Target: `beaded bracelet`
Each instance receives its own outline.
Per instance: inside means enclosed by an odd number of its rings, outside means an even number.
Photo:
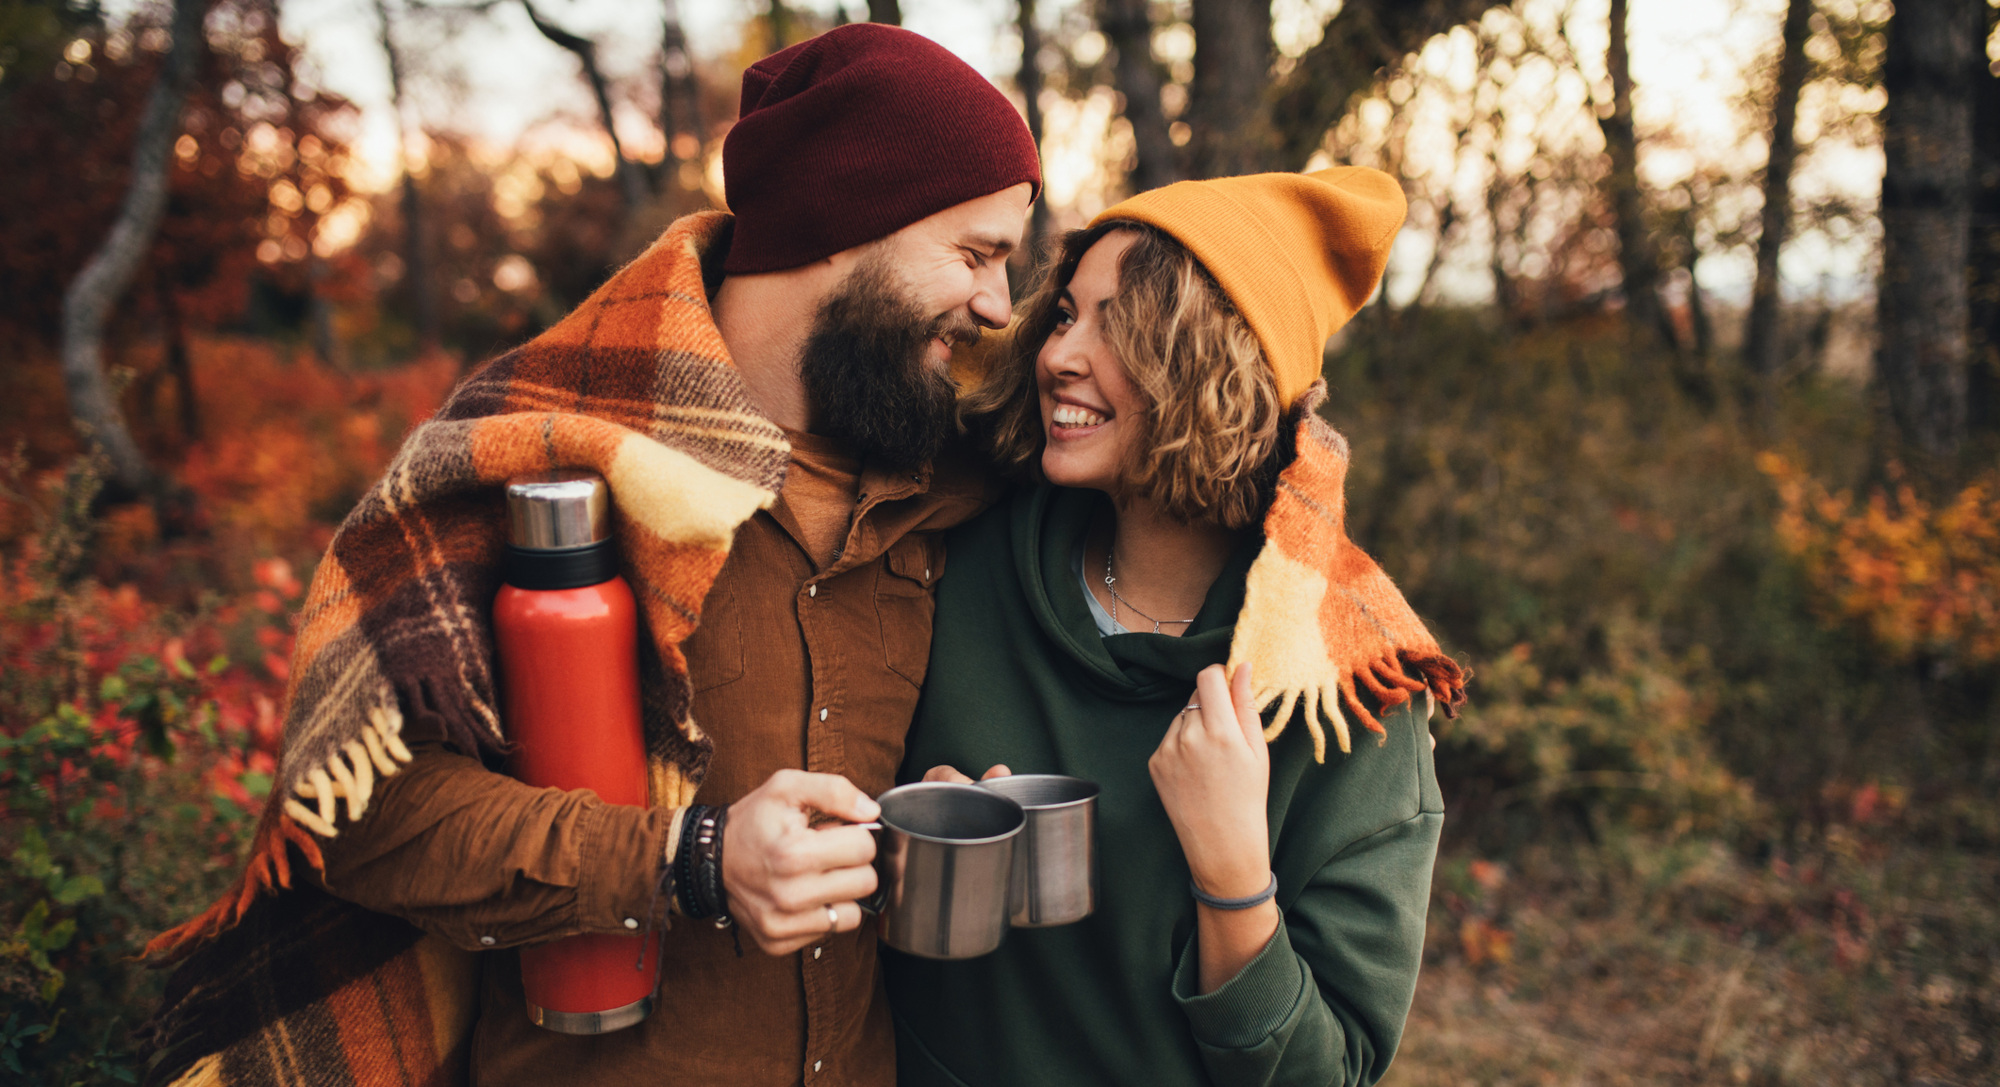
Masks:
[[[1194,898],[1200,903],[1214,909],[1229,911],[1242,910],[1252,908],[1271,900],[1277,894],[1278,884],[1277,878],[1273,872],[1268,884],[1264,890],[1254,895],[1238,898],[1222,898],[1205,893],[1190,879],[1189,888]]]
[[[695,854],[694,841],[702,820],[711,809],[706,805],[690,805],[682,819],[680,838],[675,860],[675,899],[682,915],[697,919],[708,916],[702,909],[697,890],[697,860]]]
[[[726,892],[722,876],[723,835],[728,815],[727,807],[708,808],[700,822],[695,841],[697,871],[703,916],[712,917],[717,928],[728,928],[733,922],[727,910]]]

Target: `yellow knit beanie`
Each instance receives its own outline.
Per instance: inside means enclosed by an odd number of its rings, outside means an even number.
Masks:
[[[1391,244],[1406,215],[1406,200],[1397,182],[1386,173],[1363,167],[1339,167],[1308,174],[1270,173],[1177,183],[1136,195],[1098,214],[1090,226],[1113,220],[1132,220],[1158,227],[1186,246],[1223,288],[1258,338],[1275,375],[1282,400],[1288,408],[1320,375],[1326,341],[1368,301],[1383,273]]]

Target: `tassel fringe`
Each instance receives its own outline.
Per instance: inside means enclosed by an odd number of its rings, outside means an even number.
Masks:
[[[292,886],[291,846],[316,870],[324,870],[324,860],[317,838],[336,838],[336,801],[344,798],[350,823],[366,813],[376,779],[393,775],[414,757],[401,740],[402,716],[393,706],[373,709],[358,741],[352,741],[328,757],[324,766],[312,768],[294,790],[298,797],[314,802],[317,810],[308,807],[297,798],[272,798],[258,827],[244,871],[231,891],[200,915],[151,939],[140,958],[169,964],[242,921],[259,896]]]
[[[1327,739],[1321,716],[1331,725],[1337,746],[1343,754],[1351,753],[1351,734],[1343,708],[1378,737],[1378,745],[1386,742],[1386,728],[1359,698],[1356,686],[1367,689],[1382,713],[1392,712],[1410,701],[1415,693],[1429,691],[1451,719],[1466,699],[1464,687],[1471,674],[1444,655],[1426,656],[1403,653],[1369,661],[1330,684],[1303,687],[1259,687],[1255,693],[1255,706],[1259,714],[1276,702],[1278,710],[1263,733],[1267,742],[1275,741],[1284,731],[1296,710],[1303,710],[1304,723],[1313,742],[1315,762],[1325,763]]]
[[[348,822],[359,820],[367,809],[376,776],[389,777],[414,757],[400,739],[403,718],[395,708],[377,707],[371,711],[369,723],[361,729],[361,740],[351,741],[327,757],[324,767],[313,767],[295,787],[296,796],[285,798],[283,809],[285,816],[323,838],[337,837],[337,800],[346,799]],[[301,801],[313,801],[316,811]]]

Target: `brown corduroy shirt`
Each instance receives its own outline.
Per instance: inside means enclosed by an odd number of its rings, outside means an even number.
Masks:
[[[643,1023],[613,1034],[582,1038],[545,1031],[527,1020],[515,946],[582,932],[625,932],[652,907],[672,812],[602,803],[592,793],[533,788],[497,774],[443,742],[441,727],[417,708],[405,730],[418,759],[379,787],[371,816],[324,845],[327,889],[365,907],[404,918],[465,948],[486,950],[471,1070],[475,1087],[532,1083],[889,1086],[895,1079],[892,1029],[878,974],[873,926],[834,937],[787,957],[768,957],[746,939],[740,959],[730,933],[679,917],[662,939],[663,1000]],[[954,459],[915,475],[857,466],[824,439],[794,434],[793,464],[780,503],[744,524],[705,604],[702,625],[684,646],[693,683],[695,719],[715,741],[714,761],[696,800],[717,805],[731,804],[783,767],[842,774],[870,796],[891,788],[927,662],[935,586],[945,564],[940,532],[971,517],[989,498],[983,478]]]

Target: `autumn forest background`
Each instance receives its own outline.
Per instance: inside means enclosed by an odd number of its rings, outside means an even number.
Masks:
[[[143,1023],[162,980],[134,952],[224,888],[271,782],[296,606],[333,526],[461,375],[556,320],[680,213],[726,205],[718,161],[745,64],[842,21],[902,21],[959,49],[1017,100],[1042,143],[1050,183],[1031,233],[1044,240],[1126,193],[1184,178],[1354,161],[1403,178],[1413,208],[1384,291],[1328,349],[1329,416],[1355,444],[1350,527],[1477,676],[1466,716],[1438,726],[1438,765],[1451,812],[1435,881],[1425,973],[1391,1083],[2000,1083],[2000,348],[2000,11],[1986,0],[748,0],[549,0],[0,0],[0,1080],[40,1083],[132,1082],[143,1076]],[[478,72],[512,56],[561,73],[497,136]],[[381,73],[373,101],[334,78],[357,65]]]

